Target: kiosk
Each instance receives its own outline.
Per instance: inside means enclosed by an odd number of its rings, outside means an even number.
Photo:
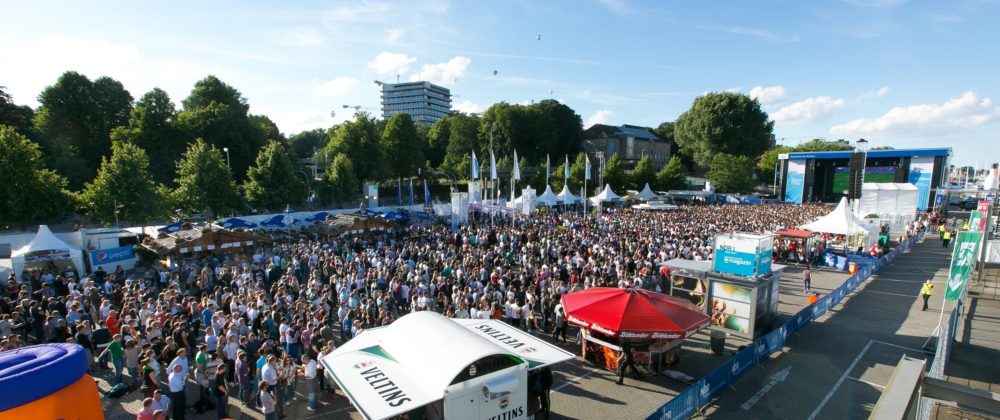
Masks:
[[[322,359],[323,366],[361,414],[367,419],[382,419],[404,414],[431,419],[524,419],[537,411],[537,393],[529,385],[529,373],[572,358],[572,354],[531,336],[497,320],[465,319],[450,319],[430,310],[405,315],[388,326],[366,330]]]

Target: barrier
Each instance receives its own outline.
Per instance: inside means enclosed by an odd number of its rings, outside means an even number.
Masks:
[[[784,347],[789,337],[797,332],[838,304],[858,286],[868,280],[870,276],[877,273],[885,266],[923,237],[923,231],[902,243],[880,259],[875,259],[860,265],[858,271],[835,290],[792,316],[776,329],[757,339],[749,346],[726,361],[721,365],[649,415],[648,420],[668,420],[688,418],[710,403],[728,386],[733,384],[749,371],[751,367],[764,361]],[[958,321],[953,310],[949,325]],[[949,345],[939,346],[939,350],[943,347],[950,349],[950,339]]]

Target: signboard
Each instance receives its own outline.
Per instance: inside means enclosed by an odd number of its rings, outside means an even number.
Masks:
[[[917,210],[926,210],[929,199],[934,163],[934,156],[917,156],[910,159],[910,170],[907,181],[917,187],[918,191],[917,196]]]
[[[770,272],[771,260],[773,249],[773,237],[769,236],[730,233],[716,235],[715,242],[714,269],[718,272],[753,278],[764,275]]]
[[[118,247],[93,251],[89,251],[92,266],[112,264],[136,258],[135,257],[133,246],[121,246],[123,247]]]
[[[959,299],[970,272],[977,259],[979,247],[983,234],[982,232],[959,232],[956,241],[953,252],[951,267],[947,284],[945,299],[954,301]]]
[[[751,328],[752,324],[752,307],[755,302],[753,296],[753,289],[746,287],[716,281],[712,283],[712,309],[711,320],[712,324],[745,336],[752,334]]]
[[[784,202],[791,203],[801,204],[803,200],[804,181],[806,168],[805,159],[790,159],[788,162],[788,169],[786,177],[785,196]]]

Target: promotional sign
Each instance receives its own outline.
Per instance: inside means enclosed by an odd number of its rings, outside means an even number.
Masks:
[[[907,181],[917,187],[918,191],[917,198],[917,210],[926,210],[929,199],[934,163],[934,156],[919,156],[911,158],[910,166],[910,170]]]
[[[975,263],[983,233],[981,232],[959,232],[954,248],[945,299],[954,301],[959,299],[964,286],[972,268]]]
[[[985,216],[986,212],[981,210],[979,210],[970,212],[969,225],[968,230],[975,232],[980,232],[985,230],[986,219]],[[988,203],[987,206],[988,209]]]
[[[753,289],[736,285],[719,282],[712,282],[712,324],[745,335],[751,334],[751,323],[753,299]]]
[[[717,234],[714,244],[715,251],[714,260],[714,271],[748,277],[756,277],[765,275],[770,272],[771,262],[771,257],[773,250],[773,237],[769,236],[744,234],[740,233]]]
[[[134,250],[133,246],[123,246],[114,248],[90,251],[91,265],[95,267],[101,265],[111,264],[132,259],[135,258]]]
[[[787,203],[792,203],[801,204],[803,201],[803,196],[805,173],[806,166],[805,159],[788,159],[788,169],[786,177],[785,199],[783,200]]]

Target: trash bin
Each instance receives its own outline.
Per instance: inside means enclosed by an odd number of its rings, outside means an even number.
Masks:
[[[726,338],[726,333],[721,330],[712,330],[710,336],[710,348],[713,354],[717,356],[724,354],[724,349]]]
[[[854,275],[857,271],[859,265],[855,262],[850,262],[848,265],[848,270],[850,275]]]

